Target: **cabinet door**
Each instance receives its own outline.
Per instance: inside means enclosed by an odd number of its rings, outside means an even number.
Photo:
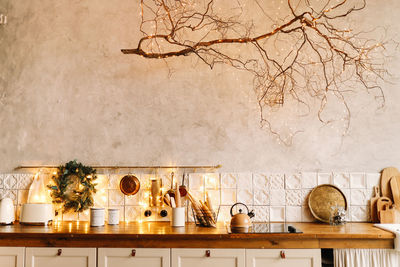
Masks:
[[[244,267],[245,261],[245,249],[172,249],[172,267]]]
[[[98,248],[98,267],[151,267],[170,267],[170,249],[146,249],[112,248]]]
[[[321,267],[321,253],[319,249],[246,249],[246,267],[262,267],[266,266],[271,267],[293,267],[291,266],[300,267]]]
[[[3,267],[23,267],[25,251],[25,248],[21,247],[0,247],[0,266]]]
[[[96,248],[26,248],[26,267],[96,267]]]

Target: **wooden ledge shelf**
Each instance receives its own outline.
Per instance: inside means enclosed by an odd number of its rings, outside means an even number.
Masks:
[[[140,223],[136,222],[124,223],[114,226],[105,225],[104,227],[90,227],[88,222],[59,222],[47,227],[25,226],[18,224],[7,226],[0,226],[0,246],[49,247],[90,247],[165,248],[393,248],[395,235],[389,232],[376,228],[370,223],[351,223],[341,226],[331,226],[326,224],[312,223],[292,223],[295,227],[301,229],[304,233],[298,234],[229,234],[224,223],[218,223],[217,228],[208,228],[196,227],[193,223],[189,223],[183,228],[171,228],[168,222],[146,222]]]

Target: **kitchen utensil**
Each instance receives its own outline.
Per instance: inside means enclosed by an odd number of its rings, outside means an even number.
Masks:
[[[182,180],[182,184],[183,185],[179,186],[179,191],[181,196],[184,197],[187,195],[187,189],[185,183],[184,185],[185,181],[185,174],[184,172]]]
[[[398,209],[400,208],[400,175],[399,175],[392,177],[390,180],[390,185],[392,193],[393,198],[393,202],[396,206],[397,210]]]
[[[4,199],[0,200],[0,224],[5,224],[5,225],[14,223],[15,218],[15,214],[14,207],[12,199],[8,198],[2,198]]]
[[[126,175],[121,179],[120,184],[120,189],[123,194],[128,195],[134,195],[138,192],[140,188],[140,184],[139,180],[136,176],[132,175]]]
[[[153,207],[161,206],[162,202],[162,196],[163,198],[162,191],[162,180],[160,179],[151,179],[151,191],[150,206]]]
[[[392,205],[393,204],[391,200],[387,197],[380,197],[377,201],[377,208],[378,214],[378,218],[381,222],[380,213],[380,211],[384,210],[388,210]]]
[[[179,189],[178,184],[176,186],[175,194],[174,192],[175,197],[176,207],[182,207],[182,203]]]
[[[251,225],[251,218],[255,216],[253,211],[249,211],[248,207],[244,204],[239,202],[232,205],[232,206],[230,210],[231,218],[231,220],[230,225],[231,229],[242,228],[249,228]],[[243,210],[239,208],[239,213],[233,214],[233,211],[236,206],[241,206],[245,208],[247,212],[243,213]]]
[[[173,227],[184,227],[185,225],[185,207],[175,207],[177,208],[172,208],[171,225]]]
[[[22,205],[20,219],[20,224],[29,225],[48,225],[53,219],[54,213],[52,204],[42,203],[27,203]]]
[[[174,182],[174,172],[171,172],[171,186],[169,190],[168,189],[167,193],[171,198],[174,197],[174,188],[173,190]]]
[[[374,188],[374,195],[371,199],[370,201],[370,205],[371,221],[374,222],[379,222],[378,215],[377,204],[377,200],[378,200],[380,196],[379,188],[380,187],[376,186]]]
[[[394,208],[387,208],[387,206],[384,206],[383,210],[379,211],[380,221],[383,224],[398,224],[400,221],[400,211],[397,209],[393,207]]]
[[[328,184],[324,184],[316,187],[310,192],[308,201],[308,205],[313,216],[320,221],[324,222],[329,223],[330,218],[331,214],[331,207],[335,206],[342,207],[347,211],[347,201],[345,196],[343,192],[337,187],[333,185]]]
[[[400,173],[397,168],[393,167],[387,167],[389,168],[384,168],[381,173],[381,194],[383,197],[387,197],[391,199],[392,199],[392,194],[390,186],[390,179],[395,176],[398,175],[400,175]]]

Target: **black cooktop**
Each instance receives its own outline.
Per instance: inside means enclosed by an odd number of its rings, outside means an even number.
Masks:
[[[227,227],[228,233],[250,233],[248,234],[254,233],[256,234],[263,233],[267,234],[272,233],[301,233],[303,232],[299,229],[294,227],[293,225],[284,223],[253,223],[253,225],[247,229],[239,228],[237,228],[231,229],[230,226]]]

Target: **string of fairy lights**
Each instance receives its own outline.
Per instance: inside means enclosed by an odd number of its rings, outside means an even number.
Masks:
[[[237,69],[247,71],[253,75],[253,87],[257,98],[260,115],[260,123],[282,143],[290,145],[295,135],[301,131],[284,122],[272,123],[272,113],[276,113],[291,99],[295,99],[302,109],[307,109],[310,114],[313,110],[320,123],[329,124],[338,120],[343,122],[342,135],[346,134],[350,126],[350,109],[347,101],[351,92],[365,91],[374,91],[381,104],[386,100],[379,84],[388,75],[385,66],[385,51],[387,42],[374,40],[365,35],[350,28],[346,18],[366,8],[366,0],[285,0],[275,1],[255,0],[251,1],[193,0],[140,0],[140,30],[143,35],[139,40],[136,48],[120,50],[125,54],[133,54],[152,59],[160,59],[168,62],[169,58],[194,55],[211,68],[216,64],[225,64]],[[326,108],[332,100],[341,102],[343,117],[336,119],[327,117]],[[282,134],[281,128],[289,129],[288,134]],[[316,98],[319,103],[316,111],[314,107]]]

